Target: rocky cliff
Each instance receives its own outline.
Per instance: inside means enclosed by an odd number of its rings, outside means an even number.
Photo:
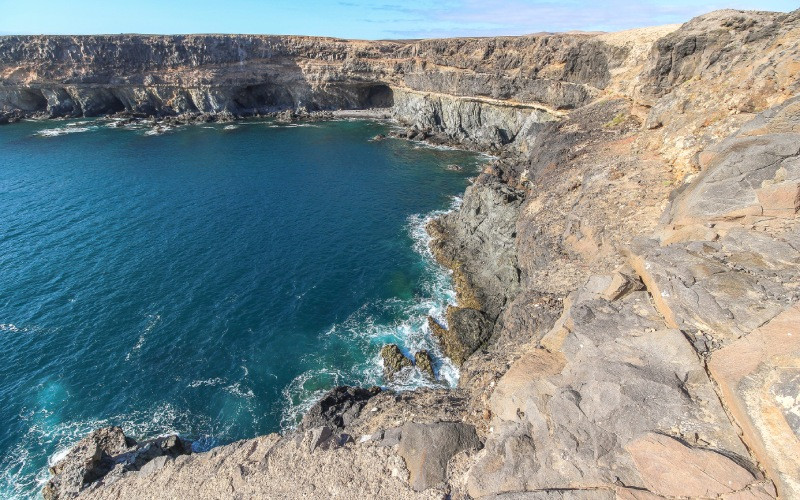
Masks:
[[[800,10],[787,14],[727,10],[704,15],[683,25],[608,34],[575,34],[404,42],[362,42],[294,37],[218,36],[158,37],[7,37],[0,39],[0,107],[10,116],[70,116],[122,112],[161,115],[222,112],[243,116],[302,106],[310,110],[385,107],[414,136],[494,150],[498,156],[465,193],[463,207],[430,225],[435,256],[453,271],[460,304],[448,311],[448,325],[430,324],[446,352],[462,365],[459,388],[395,393],[373,389],[337,388],[320,401],[295,433],[259,437],[191,455],[176,441],[135,443],[115,428],[89,435],[57,466],[44,494],[49,498],[173,498],[330,497],[559,499],[564,498],[796,498],[800,492],[800,121]]]

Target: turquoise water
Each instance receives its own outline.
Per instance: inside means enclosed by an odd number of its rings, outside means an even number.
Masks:
[[[384,342],[398,342],[410,352],[424,347],[436,351],[424,321],[427,313],[440,317],[453,296],[448,275],[430,259],[423,227],[427,217],[451,207],[482,160],[466,152],[426,148],[396,139],[370,143],[369,138],[388,129],[385,125],[351,120],[289,126],[253,121],[229,125],[191,126],[156,135],[148,129],[110,128],[105,121],[28,122],[0,128],[0,432],[0,497],[30,496],[47,477],[46,466],[83,435],[99,426],[117,424],[135,438],[177,432],[195,441],[196,449],[293,427],[303,411],[322,391],[339,384],[384,384],[378,352]],[[396,382],[398,389],[429,383],[412,371]],[[458,372],[440,360],[438,369],[444,384],[455,384]],[[466,166],[461,173],[444,169],[450,162]]]

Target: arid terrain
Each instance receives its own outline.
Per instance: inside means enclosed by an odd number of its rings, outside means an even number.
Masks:
[[[429,225],[436,259],[453,271],[459,305],[448,310],[447,325],[430,324],[444,351],[461,369],[459,388],[398,392],[338,387],[312,409],[296,432],[252,438],[193,455],[179,438],[134,443],[118,428],[105,428],[86,437],[52,472],[45,498],[500,498],[504,499],[663,498],[800,498],[800,10],[788,14],[724,10],[679,25],[608,34],[542,34],[514,37],[372,42],[301,37],[215,36],[0,37],[0,120],[106,115],[178,123],[289,112],[287,119],[304,119],[335,110],[376,109],[396,120],[401,137],[469,147],[497,155],[465,193],[462,207]]]

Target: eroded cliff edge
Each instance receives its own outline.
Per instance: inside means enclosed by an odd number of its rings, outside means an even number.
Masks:
[[[226,112],[243,115],[298,106],[319,109],[389,106],[395,117],[418,134],[444,138],[500,154],[465,193],[463,207],[432,225],[437,257],[454,271],[460,301],[439,333],[446,349],[463,362],[459,389],[395,393],[339,388],[318,404],[295,434],[266,436],[187,456],[177,441],[134,444],[114,428],[90,435],[59,467],[46,495],[108,498],[240,497],[535,498],[793,498],[800,495],[800,225],[800,77],[800,10],[789,14],[719,11],[680,26],[601,35],[538,35],[529,37],[398,42],[362,42],[286,37],[147,37],[5,38],[1,40],[3,109],[15,113],[58,115],[53,108],[85,113],[109,94],[114,107],[96,112],[129,111],[147,113]],[[24,110],[12,100],[29,95],[36,105]],[[242,87],[264,86],[239,100]]]

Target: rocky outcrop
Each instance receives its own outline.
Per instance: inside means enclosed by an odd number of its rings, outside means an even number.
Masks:
[[[311,449],[307,438],[313,433],[309,430],[297,439],[283,439],[276,433],[219,447],[207,453],[195,454],[167,461],[156,471],[130,473],[117,482],[85,491],[80,498],[89,499],[128,498],[171,499],[182,497],[197,499],[241,498],[383,498],[400,500],[413,497],[432,499],[441,497],[442,491],[432,490],[422,494],[415,493],[407,484],[408,473],[404,461],[392,448],[369,443]]]
[[[459,143],[498,154],[466,191],[461,207],[429,225],[435,258],[452,270],[459,305],[448,310],[445,326],[430,318],[428,328],[461,370],[458,389],[428,388],[406,393],[339,387],[324,396],[294,433],[267,436],[222,446],[208,453],[160,459],[151,466],[108,477],[107,466],[65,467],[84,497],[231,497],[542,498],[793,498],[800,495],[798,348],[800,163],[800,77],[800,10],[789,14],[730,11],[713,12],[680,26],[607,34],[575,34],[401,42],[363,42],[295,37],[8,37],[0,39],[0,110],[18,116],[102,113],[118,109],[145,113],[220,112],[243,115],[290,108],[326,109],[388,106],[409,139]],[[411,366],[397,346],[386,353],[387,366]],[[419,369],[433,363],[416,354]],[[85,442],[74,456],[86,455]]]
[[[415,353],[415,364],[420,371],[431,379],[435,379],[434,363],[433,359],[430,354],[427,350],[422,350]]]
[[[458,366],[462,365],[466,359],[488,341],[491,336],[494,325],[481,310],[463,307],[456,307],[450,306],[447,311],[448,328],[441,327],[433,318],[428,318],[429,328],[433,335],[439,342],[445,355],[453,361]]]
[[[479,149],[499,150],[508,146],[523,147],[527,140],[538,132],[546,122],[556,119],[557,113],[540,106],[496,100],[455,96],[439,93],[413,91],[397,88],[394,92],[393,116],[400,122],[418,130],[423,130],[442,135],[452,141]]]
[[[469,474],[469,492],[474,498],[507,492],[567,488],[612,490],[621,485],[673,496],[707,496],[701,484],[727,482],[729,474],[735,477],[737,485],[714,494],[731,493],[761,479],[737,433],[728,418],[697,355],[679,330],[667,328],[645,292],[634,292],[613,303],[601,298],[612,279],[594,278],[566,302],[564,315],[539,343],[516,361],[498,383],[490,401],[493,430],[483,453]],[[693,468],[683,457],[703,455],[723,463],[719,478],[711,474],[686,489],[667,492],[665,482],[652,476],[660,471],[658,459],[672,464],[670,478],[684,478]],[[644,451],[658,446],[658,454]]]
[[[348,386],[340,386],[331,390],[309,409],[303,417],[301,428],[309,429],[319,427],[328,427],[332,429],[343,429],[358,416],[369,400],[381,392],[380,387],[374,387],[367,389]]]
[[[191,453],[191,445],[174,435],[139,443],[125,436],[120,427],[109,427],[96,430],[84,438],[71,449],[68,454],[50,468],[50,472],[53,476],[44,487],[42,493],[45,500],[73,498],[83,493],[86,488],[95,488],[100,485],[98,481],[111,484],[128,472],[139,471],[146,474],[163,466],[166,461]]]
[[[381,349],[380,354],[383,361],[385,375],[388,380],[398,372],[404,368],[413,366],[412,361],[405,356],[396,344],[388,344]]]
[[[570,489],[611,492],[619,497],[627,487],[666,497],[698,497],[793,498],[797,493],[793,472],[797,467],[797,352],[793,345],[798,261],[796,214],[791,208],[767,211],[756,192],[792,178],[791,167],[797,155],[796,148],[782,149],[782,141],[795,142],[798,138],[781,136],[778,131],[792,135],[794,100],[772,108],[743,127],[735,136],[704,152],[705,170],[678,190],[663,216],[661,226],[626,247],[630,263],[648,289],[645,293],[625,268],[612,275],[592,276],[564,301],[564,314],[550,331],[530,345],[497,384],[488,403],[492,417],[490,437],[469,474],[468,490],[475,497],[506,492]]]

